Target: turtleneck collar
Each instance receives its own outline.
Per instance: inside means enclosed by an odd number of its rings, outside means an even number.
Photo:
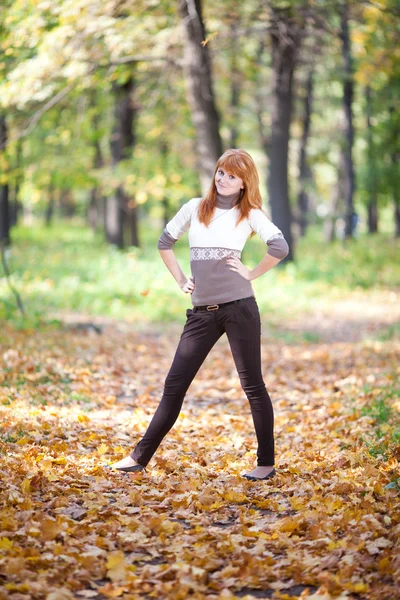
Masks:
[[[216,204],[217,208],[226,209],[231,209],[236,203],[236,201],[240,194],[240,192],[235,193],[228,195],[222,195],[218,193],[217,194],[217,202]]]

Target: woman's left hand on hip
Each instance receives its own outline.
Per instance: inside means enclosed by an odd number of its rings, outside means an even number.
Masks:
[[[249,269],[241,262],[239,258],[235,257],[228,257],[226,261],[228,266],[230,270],[238,272],[243,278],[250,281],[251,280],[250,273],[250,269]]]

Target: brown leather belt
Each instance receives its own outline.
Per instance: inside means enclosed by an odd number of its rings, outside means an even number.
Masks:
[[[218,304],[199,306],[194,306],[194,310],[196,311],[201,310],[205,310],[209,311],[218,310],[218,309],[226,306],[235,304],[242,301],[242,300],[246,300],[250,298],[253,298],[255,296],[251,296],[249,297],[243,298],[232,301],[227,302]]]

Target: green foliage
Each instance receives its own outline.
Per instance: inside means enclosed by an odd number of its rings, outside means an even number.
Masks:
[[[9,136],[7,151],[0,155],[0,182],[10,184],[12,201],[15,188],[20,184],[20,199],[28,211],[43,218],[53,190],[56,198],[55,214],[62,214],[57,201],[61,191],[68,190],[75,213],[85,215],[92,187],[97,187],[98,196],[110,196],[122,184],[132,207],[135,203],[141,207],[141,215],[159,219],[165,214],[170,217],[185,198],[199,195],[199,185],[193,144],[195,132],[187,102],[181,59],[182,39],[176,4],[149,0],[103,4],[93,0],[66,0],[60,3],[6,0],[0,26],[0,109],[6,113]],[[312,174],[309,190],[311,205],[328,214],[337,189],[341,145],[343,141],[342,120],[343,67],[338,34],[340,4],[322,1],[309,6],[300,0],[284,0],[262,5],[253,0],[240,4],[224,1],[223,11],[218,3],[202,2],[213,69],[216,99],[221,118],[221,135],[226,148],[231,144],[232,130],[237,129],[237,146],[247,148],[256,159],[265,198],[267,166],[266,154],[260,138],[260,128],[267,143],[271,125],[270,100],[272,82],[271,51],[268,32],[272,9],[290,9],[301,19],[305,5],[310,13],[307,34],[302,42],[295,77],[295,101],[289,167],[291,201],[296,204],[299,144],[302,132],[302,87],[311,67],[315,78],[311,130],[307,154]],[[349,2],[351,35],[355,70],[356,92],[353,104],[356,134],[354,153],[357,178],[357,205],[367,205],[371,185],[377,185],[379,207],[400,201],[399,136],[400,60],[395,49],[398,35],[397,1],[385,0],[377,4]],[[135,82],[131,101],[135,109],[134,146],[131,153],[115,167],[110,158],[110,140],[113,134],[115,101],[112,83],[122,84],[131,76]],[[373,150],[368,149],[365,120],[365,84],[372,87]],[[353,277],[352,285],[369,286],[370,274],[364,269]],[[319,276],[320,266],[308,265],[308,277]],[[51,109],[45,104],[65,91]],[[347,256],[337,250],[337,258],[347,264]],[[22,134],[22,150],[19,156],[17,141]],[[101,164],[96,164],[96,149],[101,152]],[[388,272],[379,277],[386,282]],[[237,86],[235,103],[233,81]],[[326,277],[331,269],[325,265]],[[311,223],[318,219],[310,214]]]

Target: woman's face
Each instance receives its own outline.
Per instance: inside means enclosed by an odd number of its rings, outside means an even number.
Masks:
[[[229,195],[234,193],[238,193],[244,188],[244,184],[242,179],[232,174],[226,170],[222,167],[219,167],[215,175],[215,183],[217,191],[221,195]]]

